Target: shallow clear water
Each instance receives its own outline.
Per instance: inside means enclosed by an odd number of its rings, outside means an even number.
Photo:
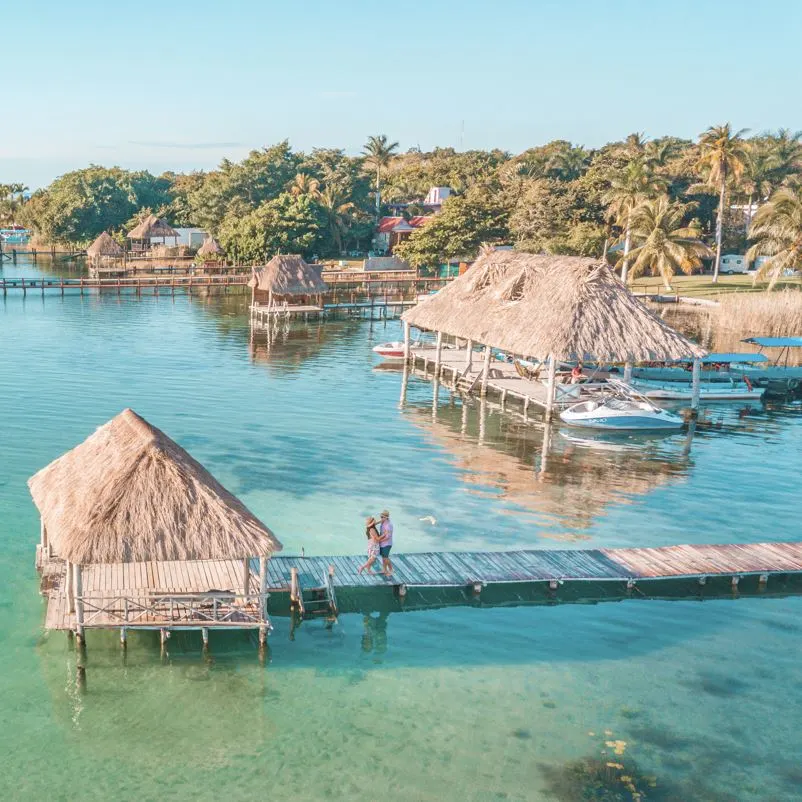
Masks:
[[[0,678],[0,799],[247,799],[293,795],[298,799],[552,799],[553,771],[583,756],[599,756],[607,739],[626,741],[626,756],[658,781],[647,799],[793,800],[801,797],[802,687],[800,597],[675,602],[636,599],[622,603],[477,609],[465,607],[369,616],[344,615],[333,630],[305,621],[290,642],[288,619],[277,618],[265,669],[248,639],[212,635],[211,657],[205,661],[194,636],[174,636],[165,662],[150,636],[133,637],[125,663],[113,634],[89,633],[86,692],[75,687],[75,654],[63,633],[44,634],[33,555],[39,524],[25,484],[27,477],[129,405],[185,446],[277,533],[288,553],[352,553],[362,549],[361,518],[386,506],[393,512],[398,550],[616,546],[793,539],[799,537],[798,473],[802,448],[800,408],[712,408],[694,435],[604,439],[503,414],[462,403],[443,390],[433,408],[431,384],[412,380],[405,409],[399,411],[400,372],[378,368],[370,346],[398,336],[398,326],[355,321],[295,326],[271,343],[249,339],[244,297],[45,297],[15,293],[0,301]],[[5,275],[37,273],[32,265],[5,266]]]

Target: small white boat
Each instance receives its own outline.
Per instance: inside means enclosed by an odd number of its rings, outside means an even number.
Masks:
[[[765,392],[765,388],[757,388],[746,378],[744,381],[717,382],[705,383],[700,384],[699,398],[700,402],[711,401],[727,401],[760,400]],[[651,399],[677,401],[692,401],[692,386],[676,382],[661,382],[633,379],[630,385],[647,398]]]
[[[602,399],[585,401],[567,408],[560,413],[560,418],[567,424],[574,426],[598,429],[623,431],[628,430],[673,430],[681,428],[684,424],[683,419],[674,413],[659,408],[646,399],[635,397],[628,398],[617,395],[611,395]]]
[[[377,354],[386,360],[399,360],[403,361],[405,354],[404,345],[404,341],[393,341],[386,343],[380,344],[372,348],[373,352]]]

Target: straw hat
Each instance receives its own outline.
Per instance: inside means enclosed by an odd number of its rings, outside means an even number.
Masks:
[[[380,514],[380,517],[385,518],[385,517],[389,518],[390,514],[388,510],[384,509]]]
[[[369,524],[375,523],[375,517],[373,516],[368,516],[366,520],[366,525],[371,525]]]

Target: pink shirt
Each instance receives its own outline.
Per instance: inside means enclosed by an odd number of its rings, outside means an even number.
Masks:
[[[380,523],[380,546],[388,546],[392,545],[393,539],[393,525],[389,519],[386,519]]]

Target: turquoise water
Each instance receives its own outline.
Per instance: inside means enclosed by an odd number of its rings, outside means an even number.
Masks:
[[[75,685],[76,655],[63,633],[44,634],[33,555],[39,524],[25,484],[27,477],[129,405],[186,447],[278,534],[288,553],[352,553],[362,549],[361,518],[386,506],[393,512],[398,550],[621,546],[799,538],[798,471],[802,444],[800,408],[712,408],[694,436],[604,440],[553,426],[545,465],[542,459],[543,427],[488,409],[466,406],[443,390],[433,408],[431,384],[412,380],[405,409],[399,410],[400,372],[377,368],[371,345],[398,337],[398,326],[355,321],[294,326],[272,342],[250,341],[244,297],[9,296],[0,300],[0,466],[0,734],[2,799],[250,799],[293,795],[297,799],[526,800],[583,798],[555,777],[570,762],[588,756],[618,759],[604,741],[626,741],[625,756],[658,783],[645,798],[684,800],[793,800],[801,797],[802,689],[800,598],[681,601],[634,600],[613,604],[477,609],[458,607],[418,612],[343,616],[334,630],[306,621],[291,640],[288,619],[275,618],[268,665],[260,667],[254,646],[244,637],[214,636],[207,659],[192,636],[174,637],[164,660],[150,637],[133,638],[125,661],[114,636],[89,633],[86,691]],[[5,266],[5,275],[37,273],[32,265]]]

